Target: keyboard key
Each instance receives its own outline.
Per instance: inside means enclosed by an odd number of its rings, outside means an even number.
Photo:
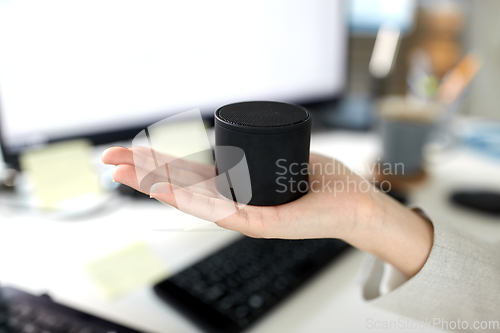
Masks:
[[[45,329],[50,331],[61,332],[67,331],[70,327],[66,321],[51,314],[42,313],[42,314],[38,316],[35,322],[38,326],[42,327]]]
[[[17,317],[12,317],[8,319],[7,326],[14,330],[19,330],[22,328],[23,324]]]
[[[260,295],[256,294],[257,295],[251,295],[248,301],[248,305],[252,308],[256,309],[261,307],[264,303],[264,298]]]
[[[228,275],[232,274],[237,270],[237,266],[231,262],[226,262],[223,266],[222,268],[224,273]]]
[[[244,305],[243,305],[241,306],[240,306],[235,310],[234,315],[236,318],[241,319],[245,317],[249,314],[250,310],[248,306]]]
[[[227,278],[226,283],[229,287],[234,288],[236,288],[241,285],[242,280],[240,276],[235,274],[234,274],[232,275],[231,275]]]
[[[30,323],[29,324],[25,324],[21,330],[21,333],[39,333],[40,331],[36,326]]]
[[[278,261],[280,262],[277,262],[273,265],[271,267],[272,272],[277,275],[280,275],[284,273],[286,268],[284,263],[282,261]]]
[[[197,281],[191,286],[190,290],[195,293],[197,294],[201,294],[205,292],[206,292],[207,286],[205,282],[201,281]]]
[[[32,307],[28,304],[23,302],[15,302],[17,303],[10,304],[8,310],[11,315],[22,318],[28,318],[32,316],[33,315],[33,311]]]
[[[251,279],[254,275],[252,271],[252,270],[247,267],[244,267],[239,271],[239,275],[243,280],[247,280]]]
[[[289,278],[285,276],[280,276],[275,280],[274,285],[275,289],[280,290],[284,290],[289,284]]]
[[[204,300],[208,302],[212,302],[220,298],[225,292],[225,287],[221,284],[216,284],[208,289],[204,296]]]
[[[5,311],[0,311],[0,327],[2,327],[2,325],[8,321],[9,315],[7,311],[8,310],[3,310]]]
[[[229,309],[236,304],[236,300],[235,296],[231,295],[225,297],[219,301],[218,306],[219,309],[224,311]]]
[[[221,275],[215,272],[210,272],[207,276],[207,280],[212,284],[218,282],[220,282],[222,278]]]

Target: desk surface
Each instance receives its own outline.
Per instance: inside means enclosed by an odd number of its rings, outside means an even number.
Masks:
[[[182,231],[186,224],[196,225],[199,220],[156,202],[132,202],[124,199],[110,212],[94,215],[82,221],[57,221],[34,216],[18,215],[7,217],[0,215],[0,270],[2,282],[35,293],[47,292],[57,301],[148,332],[198,332],[199,330],[186,319],[156,297],[148,285],[112,301],[103,300],[89,280],[84,269],[85,263],[138,240],[146,240],[174,273],[238,236],[233,232],[221,229],[214,225],[189,231]],[[341,332],[378,332],[367,327],[367,321],[399,321],[400,316],[373,307],[362,300],[358,272],[365,255],[359,251],[354,250],[330,266],[253,328],[250,332],[319,332],[334,330]],[[481,236],[500,234],[500,223],[491,217],[477,215],[451,207],[446,199],[451,188],[482,184],[486,187],[500,189],[500,162],[486,159],[465,150],[455,150],[446,153],[439,163],[429,165],[429,181],[413,192],[410,201],[421,206],[435,218],[447,219],[465,227]],[[377,137],[369,133],[334,132],[313,134],[312,150],[337,158],[356,170],[377,158],[380,148]]]

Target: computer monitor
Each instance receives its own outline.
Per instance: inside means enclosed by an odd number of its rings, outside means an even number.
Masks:
[[[226,103],[250,100],[274,100],[302,103],[333,99],[341,93],[345,85],[346,57],[346,27],[342,0],[278,1],[258,0],[246,1],[214,0],[173,1],[155,0],[9,0],[0,2],[0,93],[1,139],[4,156],[9,163],[24,148],[70,138],[85,137],[98,144],[133,137],[139,130],[154,122],[179,112],[200,108],[203,115],[210,116],[216,108]]]

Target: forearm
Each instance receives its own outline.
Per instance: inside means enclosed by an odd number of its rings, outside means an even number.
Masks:
[[[478,237],[446,221],[439,220],[431,214],[434,235],[432,249],[423,267],[411,279],[397,281],[397,275],[388,276],[385,265],[381,266],[379,261],[366,260],[364,270],[363,297],[374,305],[423,322],[430,322],[431,326],[444,329],[455,329],[462,332],[466,327],[471,332],[499,331],[500,297],[500,243]]]
[[[409,277],[414,276],[423,267],[430,253],[433,243],[433,225],[423,217],[399,203],[384,193],[378,193],[373,193],[373,204],[371,216],[365,223],[361,223],[359,228],[348,237],[346,241],[358,248],[375,256],[384,261],[389,263]]]

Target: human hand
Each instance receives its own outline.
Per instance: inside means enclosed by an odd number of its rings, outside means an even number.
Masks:
[[[174,165],[169,164],[167,178],[160,165],[146,186],[139,184],[137,173],[146,174],[145,166],[153,164],[146,153],[141,159],[134,159],[134,154],[139,155],[145,148],[137,147],[131,148],[113,147],[106,150],[102,156],[103,163],[116,165],[113,175],[114,180],[145,193],[162,202],[180,209],[186,213],[215,223],[224,228],[237,231],[252,237],[296,239],[317,238],[339,238],[392,264],[410,277],[414,275],[425,262],[432,245],[432,226],[420,216],[409,210],[375,188],[366,180],[351,171],[338,161],[318,154],[311,154],[309,167],[309,193],[292,202],[276,206],[245,206],[232,214],[224,213],[234,211],[234,203],[219,194],[214,183],[215,170],[213,166],[180,160]],[[189,204],[179,206],[178,200]],[[161,183],[150,188],[156,181]]]
[[[246,206],[230,216],[217,220],[220,212],[233,209],[234,204],[220,195],[216,190],[214,181],[215,171],[212,166],[182,160],[173,167],[169,164],[170,179],[154,177],[148,182],[152,186],[155,179],[163,184],[163,189],[150,193],[149,186],[140,186],[136,172],[150,164],[146,153],[138,163],[137,156],[144,148],[138,147],[131,148],[113,147],[104,152],[102,157],[103,163],[118,165],[113,174],[114,180],[139,190],[162,202],[180,209],[189,214],[215,223],[224,228],[234,230],[253,237],[298,239],[334,237],[341,238],[369,222],[373,205],[371,186],[368,182],[350,171],[339,162],[321,155],[311,154],[310,163],[310,191],[296,201],[277,206]],[[177,200],[189,201],[189,205],[177,206]],[[361,182],[365,182],[366,191],[361,191],[357,188]],[[164,189],[167,181],[172,190]],[[134,162],[134,151],[136,155]]]

